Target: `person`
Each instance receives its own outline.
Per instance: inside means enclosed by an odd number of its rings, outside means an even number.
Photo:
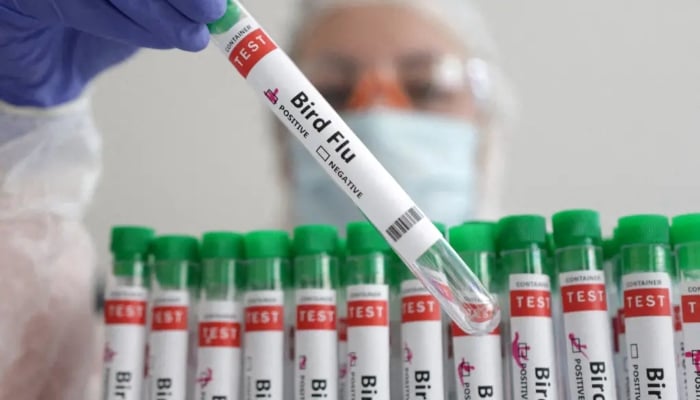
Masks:
[[[506,125],[512,113],[512,104],[506,83],[499,68],[494,48],[479,14],[468,0],[305,0],[297,9],[302,11],[288,47],[293,58],[307,76],[378,159],[431,219],[453,225],[472,219],[493,219],[499,216]],[[282,166],[291,195],[289,225],[312,222],[333,224],[342,230],[347,222],[363,218],[362,214],[317,164],[302,146],[278,125]]]
[[[225,0],[0,0],[0,255],[0,279],[5,283],[0,298],[0,398],[53,399],[78,399],[86,392],[87,376],[101,373],[93,351],[94,334],[90,306],[90,276],[95,259],[92,244],[81,219],[94,191],[100,168],[100,137],[90,115],[89,87],[95,76],[129,58],[140,47],[197,51],[208,45],[205,23],[215,20],[225,11]],[[487,35],[473,7],[465,0],[301,0],[297,31],[291,37],[291,54],[307,75],[430,218],[453,225],[472,218],[490,218],[498,216],[507,97]],[[340,227],[361,215],[297,143],[280,133],[278,150],[289,186],[289,223],[331,223]]]
[[[207,47],[209,35],[205,24],[218,18],[225,12],[226,0],[0,0],[0,258],[0,399],[40,399],[69,400],[98,398],[95,388],[101,368],[92,306],[95,258],[92,242],[82,222],[82,216],[93,194],[100,169],[100,137],[90,115],[89,85],[103,71],[129,58],[140,47],[197,51]]]

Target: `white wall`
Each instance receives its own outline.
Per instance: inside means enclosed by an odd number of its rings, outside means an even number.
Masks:
[[[575,3],[554,1],[500,2],[478,1],[499,46],[504,65],[520,105],[520,119],[512,136],[505,194],[505,213],[532,212],[547,214],[567,207],[591,207],[601,211],[606,228],[610,228],[620,214],[643,212],[677,213],[700,210],[700,112],[700,4],[691,0],[666,2],[648,0],[635,2],[588,1]],[[161,232],[197,233],[209,229],[231,228],[241,230],[278,227],[285,199],[281,197],[271,138],[267,133],[267,115],[252,98],[244,83],[212,47],[200,54],[145,51],[127,64],[103,76],[98,83],[95,104],[97,120],[105,136],[105,165],[102,184],[87,220],[105,259],[109,226],[119,223],[137,223],[155,226]],[[276,37],[283,31],[289,1],[250,0],[250,8]]]

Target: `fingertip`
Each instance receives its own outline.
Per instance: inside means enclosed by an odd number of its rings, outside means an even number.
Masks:
[[[213,22],[221,18],[225,14],[227,7],[227,0],[208,0],[212,2],[211,9],[211,19],[205,22],[209,23]]]
[[[208,46],[210,35],[206,26],[206,25],[201,24],[188,29],[184,29],[181,31],[179,48],[186,51],[195,52],[201,51]]]

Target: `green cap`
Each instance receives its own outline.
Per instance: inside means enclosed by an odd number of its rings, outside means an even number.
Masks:
[[[557,248],[561,248],[573,246],[580,246],[591,245],[600,246],[602,237],[600,225],[599,215],[595,210],[578,209],[574,210],[568,210],[559,212],[553,215],[552,220],[554,239]]]
[[[250,260],[256,259],[277,258],[289,258],[291,254],[290,242],[288,232],[277,230],[263,230],[261,231],[254,231],[245,235],[244,240],[246,257]]]
[[[544,217],[537,215],[517,215],[502,218],[498,224],[498,230],[499,234],[498,239],[499,247],[500,251],[525,249],[535,244],[544,249],[546,245],[546,221]]]
[[[202,237],[201,254],[201,259],[244,259],[243,235],[232,232],[205,232]]]
[[[672,242],[676,245],[685,244],[695,242],[700,242],[700,213],[694,213],[692,214],[687,214],[676,216],[672,218],[671,234]]]
[[[390,250],[390,246],[375,227],[368,222],[352,222],[347,225],[347,255],[362,255],[377,252],[386,252]]]
[[[149,227],[133,226],[114,226],[111,231],[111,239],[110,248],[116,262],[117,261],[133,261],[137,258],[144,260],[149,252],[151,243],[155,235],[155,231]]]
[[[613,238],[607,238],[603,239],[603,250],[604,258],[605,260],[609,260],[615,257],[618,253],[618,251],[617,244],[613,236]]]
[[[453,227],[449,230],[449,241],[454,250],[458,252],[495,252],[495,224],[491,223],[477,222],[470,222],[459,226]]]
[[[227,0],[226,10],[223,16],[217,20],[213,22],[208,24],[209,31],[213,34],[220,34],[225,32],[231,29],[239,20],[241,16],[241,11],[239,7],[231,0]]]
[[[644,215],[633,215],[624,217],[619,219],[617,235],[618,242],[621,247],[638,244],[646,244],[650,245],[661,244],[669,244],[670,238],[668,219],[665,215],[646,214]]]
[[[328,254],[337,255],[339,242],[337,230],[334,226],[328,225],[303,225],[295,228],[293,238],[293,252],[296,257],[301,256],[321,254],[327,253]]]
[[[195,237],[184,235],[165,235],[157,237],[154,241],[151,248],[156,262],[160,264],[156,266],[156,277],[160,285],[169,286],[181,286],[184,279],[189,286],[196,284],[198,280],[197,268],[191,264],[199,260],[199,243]]]

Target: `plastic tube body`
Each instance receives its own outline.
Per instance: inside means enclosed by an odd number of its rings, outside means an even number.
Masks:
[[[610,319],[607,307],[607,299],[605,275],[601,268],[602,249],[592,245],[563,247],[556,251],[556,261],[559,272],[559,282],[563,315],[563,336],[557,339],[565,344],[566,374],[568,391],[565,398],[576,398],[580,396],[587,398],[595,398],[616,399],[615,377]]]
[[[684,360],[686,371],[685,392],[687,400],[700,400],[700,242],[682,244],[677,247],[677,262],[682,267],[680,271],[681,281],[680,290],[681,300],[683,341],[684,347],[682,355]]]
[[[128,264],[127,270],[132,271],[128,276],[114,276],[107,291],[104,308],[105,328],[105,347],[104,354],[103,399],[108,400],[136,400],[141,398],[143,390],[147,316],[148,312],[148,294],[147,283],[144,279],[144,271],[147,267],[143,260],[136,258],[132,261],[116,261],[115,264]],[[115,271],[122,269],[119,265],[115,265]]]
[[[390,400],[390,373],[389,314],[389,282],[387,278],[386,257],[381,251],[368,254],[347,257],[346,264],[348,271],[347,301],[348,315],[348,393],[346,398],[350,400]]]
[[[448,315],[467,331],[490,331],[498,322],[499,313],[493,299],[442,237],[440,233],[398,184],[381,165],[290,59],[274,42],[253,18],[236,2],[229,2],[229,9],[223,18],[210,26],[213,41],[224,53],[232,64],[279,119],[306,148],[328,174],[355,203],[386,239],[400,257],[417,277],[439,301]],[[461,304],[479,302],[489,312],[474,316]]]
[[[558,398],[558,384],[556,378],[556,361],[552,319],[550,279],[548,275],[544,273],[543,252],[536,244],[527,249],[505,251],[501,253],[501,262],[509,271],[510,341],[509,348],[513,398]]]
[[[453,368],[452,379],[456,381],[456,399],[463,400],[481,398],[500,400],[504,399],[503,364],[501,346],[501,332],[499,327],[485,335],[471,335],[465,332],[453,323],[451,327],[453,344]],[[494,253],[483,251],[472,251],[470,252],[460,252],[460,256],[473,268],[484,270],[483,276],[489,276],[495,263]]]
[[[343,283],[337,292],[337,299],[338,321],[337,327],[338,337],[338,349],[337,353],[338,361],[338,399],[345,400],[348,392],[347,384],[348,380],[348,366],[347,330],[347,291],[345,286]]]
[[[188,277],[190,273],[191,264],[187,261],[160,261],[155,263],[154,294],[152,299],[151,330],[149,337],[149,399],[154,400],[162,399],[175,400],[185,400],[187,396],[188,348],[189,335],[190,303],[191,294],[188,289]],[[161,278],[161,276],[169,276],[167,280]]]
[[[622,246],[621,251],[623,268],[622,287],[624,295],[624,310],[625,338],[627,349],[627,365],[629,388],[632,398],[649,398],[674,399],[678,397],[672,311],[671,294],[671,279],[668,272],[670,260],[668,245],[656,245],[640,244]]]
[[[285,346],[285,303],[285,293],[281,277],[284,272],[288,267],[288,260],[280,258],[268,258],[264,259],[248,260],[247,265],[248,274],[255,269],[269,271],[266,280],[258,280],[251,282],[249,274],[247,285],[247,290],[244,296],[244,369],[243,384],[244,388],[243,399],[248,400],[253,400],[262,398],[274,400],[284,399],[285,390],[292,390],[284,386]]]
[[[198,338],[197,373],[194,384],[195,388],[195,399],[210,399],[214,398],[229,399],[239,398],[241,394],[241,356],[242,328],[240,294],[236,289],[235,284],[238,262],[232,259],[211,259],[203,261],[203,275],[198,314]]]
[[[295,359],[294,398],[300,400],[320,398],[325,399],[335,399],[338,393],[337,324],[335,278],[337,271],[337,258],[326,254],[296,256],[294,263],[295,296],[296,300]]]

